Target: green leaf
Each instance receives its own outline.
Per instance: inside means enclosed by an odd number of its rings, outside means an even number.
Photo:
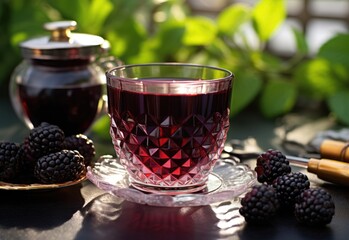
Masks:
[[[284,0],[260,0],[254,8],[253,13],[253,25],[261,41],[267,41],[273,34],[279,26],[285,19],[286,15],[286,9]]]
[[[253,72],[236,72],[236,74],[233,85],[233,89],[231,105],[231,116],[235,115],[236,114],[246,107],[247,105],[253,101],[258,94],[262,86],[263,82],[260,76]]]
[[[344,66],[349,67],[349,34],[339,34],[329,40],[321,46],[318,53],[318,57],[320,57],[324,58],[333,63],[343,64]]]
[[[55,9],[60,18],[68,20],[73,20],[77,21],[81,19],[80,17],[82,10],[86,8],[89,4],[89,0],[72,1],[68,0],[62,0],[58,1],[54,0],[47,0],[46,3],[47,4],[53,8],[51,9]],[[79,25],[80,20],[78,23],[78,28],[80,24]]]
[[[77,1],[63,0],[57,1],[51,0],[47,0],[48,4],[50,5],[52,9],[55,9],[61,19],[54,19],[59,20],[64,19],[77,21],[77,31],[87,33],[95,34],[100,35],[104,26],[106,19],[113,10],[113,5],[110,0],[81,0]]]
[[[26,1],[18,1],[16,4],[14,0],[10,2],[17,6],[12,6],[12,11],[10,14],[11,18],[11,22],[9,22],[10,26],[8,26],[10,30],[11,34],[17,34],[22,33],[28,38],[30,38],[47,33],[43,28],[43,24],[49,20],[45,14],[44,9],[41,4],[37,1],[30,2]],[[30,19],[30,21],[27,20]]]
[[[277,57],[266,52],[261,52],[255,51],[257,52],[251,52],[250,54],[251,60],[255,68],[262,71],[267,72],[279,72],[281,71],[283,67],[283,63],[280,58]]]
[[[157,50],[159,45],[159,42],[157,38],[151,38],[144,40],[141,45],[141,48],[137,54],[133,56],[121,58],[121,59],[125,59],[126,62],[130,64],[131,63],[138,63],[142,62],[143,63],[156,62],[160,62],[167,61],[163,58],[162,54],[161,56],[157,54]]]
[[[217,29],[215,25],[210,19],[203,17],[191,17],[193,18],[188,18],[185,22],[186,31],[185,32],[183,41],[185,45],[208,45],[212,43],[216,37],[217,33]]]
[[[132,15],[130,17],[124,20],[126,24],[115,23],[114,30],[110,31],[106,34],[106,38],[110,41],[112,49],[112,53],[121,59],[126,62],[129,58],[134,56],[140,53],[140,50],[146,38],[145,34],[145,30],[142,25],[135,20]]]
[[[337,91],[343,88],[348,80],[348,73],[343,67],[339,65],[335,65],[328,61],[323,59],[316,58],[298,66],[295,70],[294,78],[298,85],[301,91],[312,98],[321,100],[331,95]]]
[[[97,119],[91,128],[92,132],[101,139],[104,140],[110,140],[109,127],[110,129],[110,119],[108,115],[104,115]]]
[[[185,33],[185,27],[183,22],[173,21],[170,20],[161,26],[160,25],[159,31],[156,37],[159,39],[159,45],[157,50],[157,54],[160,54],[164,56],[169,55],[174,55],[180,48],[183,45],[182,40]]]
[[[242,57],[245,53],[244,51],[238,51],[237,49],[229,47],[224,41],[222,38],[216,38],[214,42],[211,44],[205,47],[205,51],[201,51],[204,52],[207,56],[207,58],[216,60],[218,66],[229,69],[241,69]]]
[[[91,33],[100,34],[101,30],[106,19],[113,9],[113,6],[110,0],[92,0],[88,9],[88,12],[84,14],[85,18],[84,19],[85,21],[80,24],[84,24],[86,29],[91,29],[90,31]]]
[[[330,109],[334,114],[337,119],[341,122],[347,125],[349,125],[349,92],[348,90],[345,90],[337,92],[330,97],[327,102]]]
[[[281,79],[272,79],[274,80],[269,80],[264,89],[261,96],[260,105],[263,115],[269,118],[275,117],[287,112],[292,109],[295,103],[297,95],[296,86],[291,82]]]
[[[243,4],[235,4],[227,8],[222,12],[219,14],[218,19],[218,29],[223,33],[229,35],[233,35],[239,28],[242,24],[248,21],[251,17],[251,12],[250,8]]]
[[[309,49],[306,39],[302,31],[299,30],[295,28],[292,29],[294,35],[298,52],[304,55],[308,53]]]

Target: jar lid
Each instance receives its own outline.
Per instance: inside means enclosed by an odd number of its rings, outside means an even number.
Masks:
[[[105,44],[109,44],[102,37],[90,34],[72,33],[71,31],[76,29],[77,23],[74,21],[59,21],[55,22],[50,22],[43,25],[45,29],[51,32],[51,35],[27,40],[20,44],[22,54],[24,58],[47,59],[74,59],[89,58],[101,53],[105,50]]]

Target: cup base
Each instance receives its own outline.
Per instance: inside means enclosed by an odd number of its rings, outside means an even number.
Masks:
[[[148,193],[152,193],[166,195],[173,195],[184,194],[193,193],[201,191],[205,188],[206,188],[206,184],[199,185],[195,186],[185,187],[160,187],[148,186],[143,184],[133,183],[132,181],[131,186],[141,191]]]
[[[130,183],[132,187],[143,192],[161,195],[178,195],[182,194],[201,193],[206,193],[214,191],[221,187],[222,182],[220,178],[214,174],[210,174],[209,177],[210,181],[206,181],[201,184],[195,185],[186,186],[174,187],[161,186],[147,185],[143,183],[140,183],[131,179],[130,178]]]

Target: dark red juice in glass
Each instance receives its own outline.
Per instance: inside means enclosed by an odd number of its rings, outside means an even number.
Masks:
[[[111,134],[116,151],[133,180],[153,186],[170,187],[193,186],[204,183],[207,179],[208,174],[211,170],[223,149],[229,125],[229,110],[231,94],[231,86],[227,89],[214,92],[195,94],[188,92],[178,94],[128,91],[107,84],[108,96],[108,109],[111,119]]]
[[[18,84],[19,98],[23,108],[26,121],[30,121],[35,126],[39,125],[42,122],[48,122],[57,125],[62,128],[67,136],[74,134],[83,133],[90,127],[96,116],[102,110],[102,100],[103,88],[102,84],[96,84],[88,86],[70,86],[49,88],[43,87],[39,87],[28,85]]]

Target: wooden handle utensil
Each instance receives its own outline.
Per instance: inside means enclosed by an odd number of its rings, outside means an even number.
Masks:
[[[307,168],[308,172],[316,174],[318,178],[326,181],[345,186],[349,186],[349,163],[335,160],[327,159],[319,159],[311,158],[309,159],[300,157],[290,156],[286,156],[290,163],[291,164],[301,166]]]
[[[327,139],[325,140],[324,140],[320,146],[320,151],[321,157],[329,159],[333,159],[349,163],[349,143],[338,141]]]

